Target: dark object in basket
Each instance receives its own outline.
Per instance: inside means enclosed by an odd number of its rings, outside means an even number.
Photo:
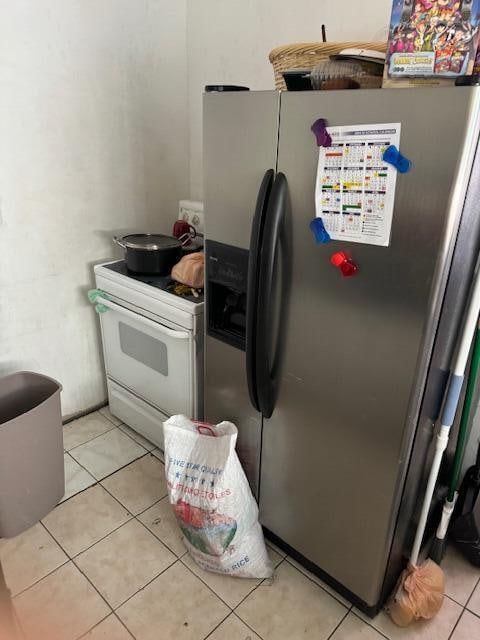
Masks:
[[[480,444],[479,446],[475,464],[467,470],[460,489],[455,508],[454,516],[454,520],[450,530],[450,538],[468,561],[474,565],[480,567]]]
[[[312,87],[310,79],[311,70],[301,69],[295,69],[293,70],[289,70],[282,73],[286,86],[288,91],[299,91],[312,90]]]
[[[236,85],[205,85],[205,93],[214,92],[232,92],[245,91],[249,91],[248,87]]]
[[[381,52],[365,49],[347,48],[337,54],[330,56],[330,60],[334,61],[355,62],[360,64],[367,75],[382,76],[383,74],[385,62],[385,54]]]
[[[471,86],[480,85],[480,75],[478,74],[473,74],[475,75],[464,76],[460,76],[456,79],[455,84],[457,86]]]
[[[321,61],[311,72],[310,78],[312,86],[314,90],[330,90],[347,89],[370,88],[380,88],[383,79],[379,76],[373,76],[367,73],[364,69],[362,63],[357,61],[335,60],[330,60]]]
[[[356,81],[351,78],[337,78],[335,79],[330,79],[322,81],[320,85],[319,89],[323,91],[330,90],[359,89],[361,85]]]

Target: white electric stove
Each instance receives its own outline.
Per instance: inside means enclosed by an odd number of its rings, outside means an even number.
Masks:
[[[174,293],[172,280],[167,277],[137,275],[129,273],[123,260],[94,266],[96,286],[105,293],[105,312],[100,314],[110,412],[163,450],[163,422],[171,415],[179,413],[196,418],[203,418],[203,295],[178,296]]]

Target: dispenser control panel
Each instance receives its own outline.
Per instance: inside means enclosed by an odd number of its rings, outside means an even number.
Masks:
[[[246,324],[246,308],[249,252],[247,250],[217,242],[207,240],[205,244],[206,268],[206,290],[207,334],[240,349],[245,350]]]

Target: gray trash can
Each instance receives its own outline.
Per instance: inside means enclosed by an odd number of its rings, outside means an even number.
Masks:
[[[10,538],[29,528],[52,510],[63,496],[65,488],[62,420],[60,401],[61,385],[50,377],[31,372],[19,372],[0,379],[0,538]]]

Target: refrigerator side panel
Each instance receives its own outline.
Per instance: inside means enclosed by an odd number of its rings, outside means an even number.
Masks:
[[[258,191],[266,170],[276,168],[278,129],[279,93],[273,92],[212,93],[204,95],[204,176],[206,239],[232,247],[249,250],[251,228]],[[205,346],[205,419],[211,422],[231,420],[238,428],[237,450],[254,493],[258,493],[262,419],[260,413],[251,405],[247,383],[244,349],[240,346],[232,346],[208,333],[211,311],[222,306],[215,296],[222,293],[221,287],[210,287],[207,282],[205,309],[205,321],[207,332]],[[207,241],[207,263],[210,258]]]
[[[410,445],[417,424],[412,402],[424,379],[436,327],[432,317],[432,294],[438,295],[439,263],[447,261],[463,204],[459,199],[451,210],[451,197],[464,177],[456,172],[466,145],[465,125],[469,116],[474,90],[427,90],[415,92],[377,91],[290,93],[282,96],[278,167],[288,178],[292,205],[293,267],[283,374],[277,405],[271,419],[264,421],[260,504],[262,524],[369,606],[375,606],[380,596]],[[308,225],[315,215],[314,193],[319,149],[309,128],[317,118],[326,118],[330,126],[401,123],[401,151],[414,163],[410,173],[398,175],[390,245],[386,247],[339,241],[316,245]],[[355,277],[345,278],[329,263],[332,253],[345,250],[360,268]]]

